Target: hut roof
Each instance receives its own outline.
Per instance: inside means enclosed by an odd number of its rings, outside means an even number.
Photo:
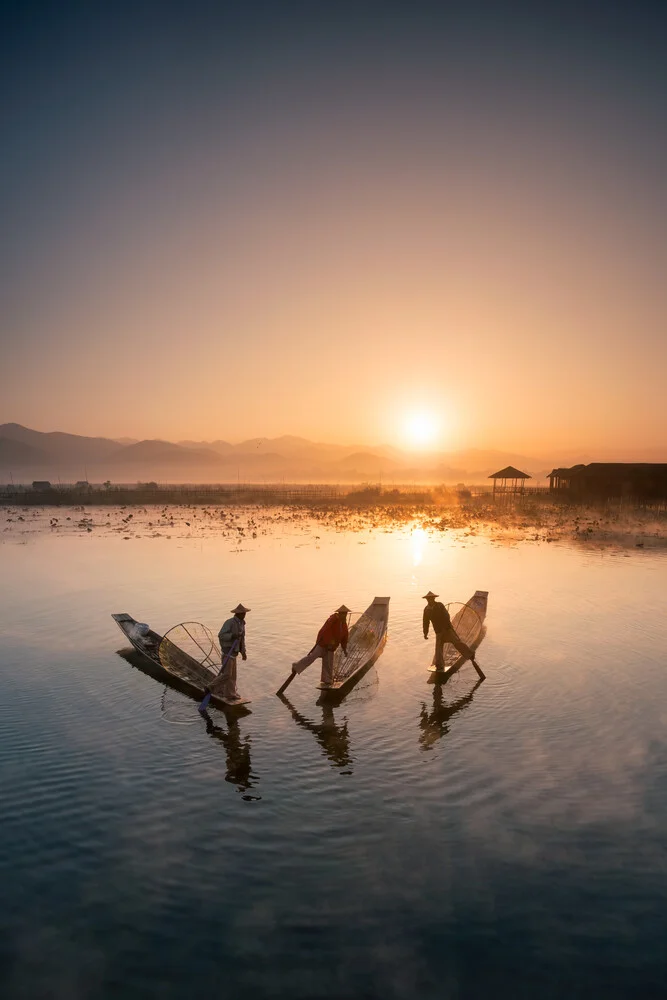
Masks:
[[[549,473],[549,477],[554,476],[559,476],[564,478],[568,475],[586,468],[586,466],[582,464],[579,464],[572,467],[561,467],[555,468]]]
[[[558,468],[551,471],[550,476],[559,476],[563,478],[571,478],[576,476],[590,478],[600,475],[611,475],[630,474],[642,472],[660,474],[667,474],[667,463],[591,463],[587,465],[579,464],[569,468]]]
[[[497,479],[524,479],[533,478],[528,474],[523,472],[511,466],[509,466],[489,476],[488,478]]]
[[[636,470],[649,471],[654,472],[667,470],[667,463],[591,463],[585,467],[587,471],[596,472],[618,472]]]

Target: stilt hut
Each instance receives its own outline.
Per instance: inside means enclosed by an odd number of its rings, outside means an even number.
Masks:
[[[617,499],[626,499],[638,503],[650,503],[667,499],[667,463],[591,463],[587,465],[580,464],[569,468],[556,468],[549,475],[551,492],[569,501],[589,503]]]
[[[530,475],[511,466],[505,468],[489,476],[493,481],[493,493],[494,497],[498,493],[515,495],[524,493],[525,480],[532,478]]]

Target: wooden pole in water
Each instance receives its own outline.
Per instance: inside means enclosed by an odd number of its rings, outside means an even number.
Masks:
[[[473,666],[480,678],[482,680],[486,679],[486,676],[482,670],[477,663],[474,656],[471,661]]]
[[[286,689],[296,676],[296,673],[293,671],[287,678],[285,682],[281,686],[276,693],[277,696],[280,696]]]

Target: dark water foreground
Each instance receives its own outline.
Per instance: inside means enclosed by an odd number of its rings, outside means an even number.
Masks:
[[[284,997],[304,998],[659,997],[666,996],[667,804],[665,557],[658,552],[589,551],[547,544],[505,546],[420,532],[294,533],[286,526],[232,549],[228,539],[40,537],[1,545],[3,596],[0,641],[0,883],[1,889],[0,994],[3,998]],[[216,627],[239,599],[250,605],[247,663],[239,673],[253,713],[237,721],[214,711],[203,720],[191,701],[165,689],[116,654],[125,644],[109,613],[126,610],[160,630],[190,618]],[[315,668],[290,685],[287,705],[273,695],[295,657],[309,650],[319,619],[343,600],[358,611],[385,592],[392,595],[389,640],[377,667],[339,708],[316,706]],[[447,600],[465,600],[477,587],[490,590],[488,633],[478,656],[489,678],[482,685],[468,666],[442,689],[426,683],[430,649],[420,634],[421,594],[432,587]]]

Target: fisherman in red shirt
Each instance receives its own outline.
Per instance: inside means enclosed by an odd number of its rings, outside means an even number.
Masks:
[[[318,658],[322,658],[321,685],[331,685],[333,678],[333,668],[334,652],[340,644],[346,657],[347,655],[348,629],[347,624],[347,615],[351,612],[344,604],[330,616],[318,632],[315,645],[307,655],[300,660],[292,664],[292,675],[302,672]]]

